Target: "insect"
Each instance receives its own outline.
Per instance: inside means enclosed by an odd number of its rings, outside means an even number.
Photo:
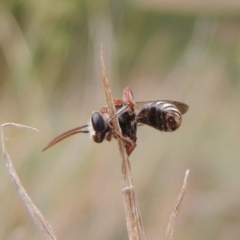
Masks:
[[[116,99],[114,102],[116,109],[116,114],[112,117],[110,117],[108,107],[104,107],[98,112],[94,112],[91,116],[90,124],[86,124],[63,133],[51,141],[43,150],[44,151],[52,146],[68,137],[69,137],[78,133],[90,133],[94,142],[99,143],[103,142],[105,139],[109,141],[114,137],[115,138],[119,137],[124,141],[127,153],[129,156],[136,147],[137,135],[137,127],[144,124],[161,131],[170,132],[174,131],[180,127],[182,120],[182,114],[186,113],[189,107],[184,103],[168,100],[147,101],[141,102],[135,102],[130,88],[125,88],[123,94],[123,99]],[[112,125],[112,119],[117,118],[122,132],[122,136],[117,132]]]

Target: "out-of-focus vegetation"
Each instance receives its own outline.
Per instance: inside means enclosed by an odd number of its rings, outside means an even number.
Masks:
[[[127,239],[127,235],[121,191],[121,162],[116,142],[95,144],[84,134],[70,138],[43,153],[42,148],[58,134],[87,122],[93,110],[97,111],[106,104],[101,80],[100,47],[103,42],[106,67],[114,96],[120,98],[124,87],[128,86],[133,90],[136,101],[163,99],[179,100],[190,105],[189,113],[184,115],[182,127],[176,133],[162,133],[145,126],[138,129],[138,146],[131,156],[132,171],[147,238],[152,239],[159,239],[163,237],[174,202],[181,186],[185,170],[190,168],[190,176],[187,191],[174,232],[174,239],[216,239],[221,240],[240,239],[240,58],[240,15],[235,7],[218,12],[218,5],[205,12],[202,8],[192,12],[183,7],[178,11],[179,4],[170,6],[167,10],[151,2],[140,3],[129,1],[87,1],[83,0],[57,1],[5,1],[0,3],[0,114],[1,124],[8,121],[20,123],[38,128],[40,133],[11,129],[5,134],[8,138],[7,146],[21,180],[30,196],[52,225],[59,239]],[[31,220],[8,175],[2,160],[0,171],[0,223],[0,239],[41,239],[41,235]]]

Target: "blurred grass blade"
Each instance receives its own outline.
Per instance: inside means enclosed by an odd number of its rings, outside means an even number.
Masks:
[[[35,223],[43,233],[48,240],[56,240],[56,238],[51,226],[38,209],[33,202],[22,185],[20,180],[15,170],[10,157],[5,146],[4,131],[4,127],[8,127],[10,126],[38,131],[36,128],[14,123],[6,123],[1,125],[1,134],[2,148],[4,160],[9,174],[11,176],[12,180],[16,187],[19,194],[27,208]]]
[[[184,179],[182,188],[178,196],[176,201],[171,215],[169,220],[166,232],[166,235],[165,240],[172,240],[172,238],[174,226],[175,221],[180,209],[180,206],[184,196],[187,184],[187,180],[189,175],[189,170],[190,169],[186,170],[186,171]]]

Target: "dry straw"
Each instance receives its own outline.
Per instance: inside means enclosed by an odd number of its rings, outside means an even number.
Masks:
[[[143,225],[140,212],[137,201],[136,196],[134,189],[134,186],[131,173],[131,169],[129,160],[124,143],[120,138],[116,138],[119,146],[119,150],[122,158],[122,187],[123,185],[122,191],[124,200],[125,214],[127,226],[128,234],[130,240],[138,240],[142,239],[142,240],[146,239],[144,234]],[[102,75],[103,82],[106,96],[107,102],[109,109],[110,119],[114,115],[116,111],[113,98],[112,96],[107,77],[103,57],[103,51],[101,51]],[[117,132],[121,134],[121,129],[118,122],[116,118],[113,121],[113,125]]]
[[[36,131],[39,131],[35,128],[15,123],[6,123],[1,125],[1,134],[2,148],[5,164],[9,174],[10,175],[13,182],[16,187],[18,192],[34,221],[36,225],[37,225],[44,235],[46,239],[50,240],[54,240],[56,239],[55,235],[51,226],[45,218],[38,209],[29,196],[21,183],[21,182],[15,170],[10,157],[8,153],[5,145],[4,130],[5,127],[9,127],[11,126],[23,129],[28,129]]]
[[[120,154],[122,158],[122,191],[123,195],[125,212],[128,235],[130,240],[146,240],[145,234],[143,229],[143,225],[139,208],[136,196],[131,172],[131,168],[128,156],[126,150],[125,145],[119,137],[117,140],[119,147]],[[14,127],[33,130],[38,131],[37,129],[27,126],[19,124],[13,123],[6,123],[1,125],[1,135],[2,147],[3,155],[6,167],[11,178],[16,187],[19,194],[27,208],[35,223],[44,235],[46,239],[51,240],[55,240],[56,237],[51,226],[35,205],[31,199],[22,185],[20,180],[15,170],[10,157],[7,151],[5,144],[4,132],[4,128],[13,126]],[[183,199],[186,188],[187,183],[187,179],[189,175],[189,170],[187,170],[185,176],[182,188],[176,201],[171,215],[169,221],[168,226],[166,232],[165,240],[171,240],[172,238],[174,224],[180,208],[181,203]],[[113,99],[107,77],[102,53],[101,51],[102,76],[110,117],[114,115],[116,111]],[[113,120],[113,125],[116,131],[121,134],[121,129],[118,122],[115,117]]]

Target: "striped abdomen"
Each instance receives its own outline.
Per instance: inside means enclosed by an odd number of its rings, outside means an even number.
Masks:
[[[168,132],[175,131],[181,124],[182,119],[180,111],[177,108],[174,104],[159,101],[159,102],[150,103],[143,106],[137,116],[137,122],[145,124],[155,128],[155,129]]]

